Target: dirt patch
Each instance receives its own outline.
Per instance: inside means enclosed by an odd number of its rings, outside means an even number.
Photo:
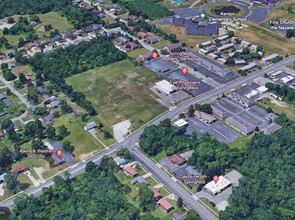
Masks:
[[[127,78],[132,79],[137,77],[138,75],[138,73],[134,72],[135,73],[131,73],[127,74]]]
[[[125,136],[130,133],[131,124],[130,120],[126,120],[124,121],[119,123],[113,126],[113,128],[114,138],[118,141],[116,142],[120,142],[123,141]]]

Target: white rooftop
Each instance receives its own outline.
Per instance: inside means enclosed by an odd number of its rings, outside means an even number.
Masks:
[[[212,195],[215,195],[219,193],[224,189],[231,185],[230,181],[229,181],[225,178],[223,176],[219,176],[219,180],[215,183],[213,180],[205,185],[204,188],[209,191],[210,191]]]
[[[179,120],[175,122],[174,121],[174,125],[178,126],[176,127],[181,127],[188,124],[187,123],[184,119],[183,119],[181,119]]]
[[[156,87],[167,94],[169,94],[175,90],[175,86],[171,84],[166,80],[161,80],[163,81],[160,81],[156,83]]]
[[[257,88],[257,91],[261,93],[263,93],[269,90],[268,89],[268,88],[264,86],[260,86],[262,87]]]

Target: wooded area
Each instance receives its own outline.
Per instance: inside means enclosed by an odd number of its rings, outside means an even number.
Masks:
[[[96,111],[83,93],[73,91],[73,88],[65,83],[65,79],[70,76],[76,74],[81,73],[93,68],[103,66],[126,58],[126,54],[123,52],[115,48],[112,42],[102,37],[100,37],[89,42],[83,42],[76,46],[72,46],[66,49],[58,49],[49,54],[39,53],[29,59],[28,62],[32,67],[33,71],[36,72],[36,83],[39,85],[48,80],[51,82],[51,88],[57,91],[62,91],[79,105],[87,110],[90,115],[95,115]]]
[[[294,171],[295,167],[295,123],[289,120],[285,115],[281,115],[276,122],[284,127],[281,130],[271,135],[265,135],[262,133],[255,134],[251,141],[243,149],[233,148],[229,148],[226,144],[218,142],[215,137],[208,135],[204,135],[198,140],[195,133],[192,137],[184,136],[184,128],[177,128],[171,125],[170,120],[166,119],[157,126],[153,125],[146,128],[140,139],[140,145],[143,151],[152,156],[164,150],[168,156],[173,153],[180,153],[189,149],[194,149],[194,152],[188,163],[195,166],[198,170],[202,170],[205,175],[209,176],[207,182],[211,180],[213,175],[220,175],[231,169],[237,169],[243,176],[239,187],[233,187],[233,194],[229,200],[230,206],[223,212],[221,212],[220,218],[225,220],[248,219],[295,219],[295,175]]]

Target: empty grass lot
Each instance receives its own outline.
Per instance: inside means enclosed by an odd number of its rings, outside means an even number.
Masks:
[[[274,31],[262,26],[250,22],[246,22],[246,24],[250,27],[235,32],[236,36],[258,46],[260,45],[264,48],[265,54],[266,56],[275,53],[277,53],[283,56],[287,54],[289,54],[289,55],[294,53],[295,45],[295,41],[287,38],[282,34]]]
[[[211,37],[205,36],[198,36],[186,35],[185,32],[185,27],[176,27],[169,25],[157,25],[157,27],[161,29],[168,34],[175,34],[180,42],[182,42],[186,43],[188,49],[194,50],[196,49],[196,45],[202,42],[210,40]]]
[[[111,126],[124,120],[129,119],[132,124],[131,130],[133,131],[146,123],[165,111],[167,109],[158,103],[150,90],[154,83],[160,80],[158,76],[145,68],[141,67],[135,67],[130,61],[126,60],[109,65],[91,70],[67,79],[67,83],[72,86],[75,91],[79,91],[85,94],[88,100],[92,103],[98,114],[98,118],[105,124]]]
[[[64,140],[66,140],[70,141],[75,148],[74,153],[75,157],[75,161],[83,160],[84,159],[96,152],[98,152],[104,149],[102,145],[93,138],[88,132],[84,131],[82,122],[81,121],[79,117],[75,118],[70,114],[67,114],[63,115],[59,118],[55,118],[54,121],[54,126],[57,130],[58,133],[58,128],[62,125],[63,125],[67,128],[70,133]]]

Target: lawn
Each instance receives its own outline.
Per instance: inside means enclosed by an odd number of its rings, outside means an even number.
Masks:
[[[148,50],[145,48],[140,48],[133,50],[129,52],[127,52],[127,54],[128,56],[133,58],[145,53],[149,51],[150,50]]]
[[[46,25],[51,24],[53,29],[58,29],[61,33],[65,33],[67,31],[74,30],[74,27],[69,23],[65,17],[61,17],[57,12],[48,12],[50,13],[41,14],[37,14],[38,17],[39,15],[41,22],[41,23],[37,25],[34,29],[37,30],[39,37],[41,37],[45,34],[47,36],[49,36],[50,31],[46,32],[38,31],[39,28],[44,27],[44,25]]]
[[[154,186],[158,184],[158,182],[151,176],[149,177],[147,177],[146,180],[147,181],[149,182],[151,186]]]
[[[163,159],[167,157],[167,155],[165,151],[163,151],[159,152],[155,157],[154,155],[154,159],[158,162],[159,162]]]
[[[237,148],[241,149],[245,147],[247,143],[249,143],[252,138],[254,135],[254,133],[250,134],[252,135],[246,136],[242,135],[238,138],[229,144],[229,147],[232,148]]]
[[[156,101],[154,96],[150,89],[160,78],[155,74],[143,67],[135,67],[130,61],[126,60],[109,65],[91,70],[78,75],[73,76],[67,79],[67,83],[73,87],[75,91],[79,91],[84,93],[89,101],[92,103],[98,114],[98,118],[105,124],[110,127],[115,124],[128,119],[132,122],[132,131],[140,127],[165,111],[167,109]]]
[[[70,141],[75,148],[74,153],[75,157],[75,161],[83,160],[95,153],[100,151],[104,149],[102,145],[93,138],[88,132],[84,131],[82,123],[80,119],[81,118],[76,118],[74,117],[70,114],[66,114],[64,115],[63,115],[59,118],[55,118],[54,121],[54,126],[57,130],[58,132],[58,126],[59,128],[62,124],[63,125],[67,128],[70,133],[64,140],[66,140]]]
[[[169,25],[157,25],[157,27],[161,29],[168,34],[175,34],[180,42],[184,42],[187,46],[188,49],[195,50],[197,44],[201,43],[202,42],[207,41],[211,39],[211,37],[205,36],[196,36],[186,35],[185,32],[185,27],[176,27]]]
[[[266,54],[264,55],[269,55],[275,53],[277,53],[283,56],[287,54],[294,54],[295,45],[294,41],[291,40],[287,38],[282,34],[277,32],[275,32],[267,28],[260,25],[249,22],[245,23],[250,27],[235,32],[236,36],[258,46],[262,46],[263,47]]]
[[[167,40],[163,40],[157,43],[152,45],[153,47],[157,49],[161,49],[170,44],[171,43]]]
[[[159,187],[159,191],[163,198],[164,197],[165,197],[169,195],[170,194],[165,187],[161,187],[160,189]]]
[[[259,101],[258,105],[264,108],[266,108],[270,107],[273,111],[275,113],[280,114],[285,113],[287,117],[291,120],[295,121],[295,107],[294,107],[289,104],[285,102],[279,102],[283,104],[284,105],[279,105],[275,103],[277,102],[272,101],[268,98],[263,98],[263,99]]]

